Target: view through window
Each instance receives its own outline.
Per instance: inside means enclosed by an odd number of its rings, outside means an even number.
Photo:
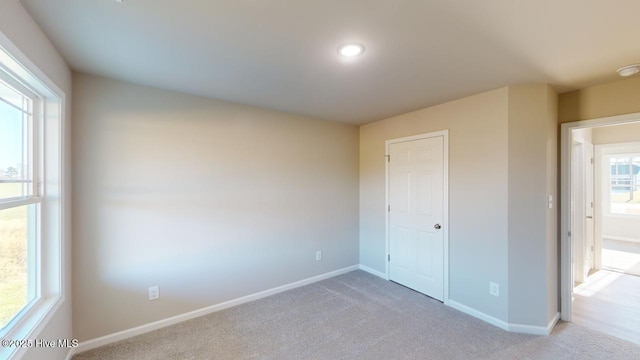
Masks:
[[[36,182],[37,135],[34,125],[34,105],[36,97],[3,73],[0,79],[0,295],[0,329],[4,329],[25,309],[37,298],[38,292],[36,272],[36,253],[39,226],[38,217],[40,198],[37,193]]]
[[[615,214],[636,215],[640,216],[640,154],[627,154],[625,155],[617,155],[609,157],[610,171],[610,213]]]

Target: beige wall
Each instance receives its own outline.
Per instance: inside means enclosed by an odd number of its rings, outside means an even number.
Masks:
[[[547,309],[547,323],[560,311],[560,296],[559,292],[560,288],[560,254],[560,239],[559,235],[560,231],[560,172],[559,155],[560,151],[559,138],[558,104],[559,100],[558,94],[548,86],[547,93],[546,120],[547,124],[546,147],[546,152],[547,162],[546,166],[547,194],[552,196],[552,208],[548,210],[548,204],[545,204],[545,210],[547,218],[546,240],[547,252],[545,264],[547,280],[546,284],[547,296],[546,311]]]
[[[19,48],[40,71],[57,85],[66,95],[65,121],[69,124],[71,103],[71,73],[64,61],[42,31],[17,0],[6,0],[0,2],[0,32]],[[43,325],[41,331],[30,335],[35,338],[46,339],[72,339],[71,306],[71,243],[70,230],[65,234],[63,251],[64,261],[62,266],[63,288],[65,300],[62,304]],[[66,179],[64,186],[66,206],[63,218],[65,229],[71,229],[71,191],[70,140],[70,126],[63,135],[65,140],[63,145],[65,149],[67,158],[63,172]],[[68,349],[62,348],[32,348],[27,350],[22,359],[28,360],[51,359],[65,359],[68,353]]]
[[[450,249],[450,299],[499,319],[507,321],[507,297],[508,291],[507,252],[508,229],[507,218],[508,155],[507,128],[508,115],[507,111],[508,89],[503,88],[361,126],[360,131],[360,263],[380,272],[385,272],[385,140],[442,130],[449,129]],[[492,297],[488,292],[490,280],[501,285],[501,297]]]
[[[593,144],[607,144],[631,142],[636,142],[640,141],[640,122],[639,123],[635,123],[620,125],[593,128],[592,132],[593,134]],[[640,115],[637,119],[640,121]]]
[[[640,76],[601,85],[595,86],[559,95],[559,119],[560,123],[582,120],[592,119],[640,112]]]
[[[558,201],[557,196],[557,94],[547,85],[509,86],[509,150],[509,161],[508,165],[509,179],[508,189],[509,197],[508,207],[509,211],[509,323],[546,326],[558,311],[557,234]],[[550,194],[554,200],[553,209],[548,209],[548,198]]]
[[[450,235],[449,242],[450,300],[509,324],[545,327],[558,312],[557,229],[557,95],[548,85],[528,85],[503,88],[365,125],[360,127],[360,260],[362,264],[380,272],[385,272],[385,169],[384,146],[385,140],[441,130],[449,128],[449,198]],[[489,295],[489,281],[500,284],[500,297]],[[554,208],[547,209],[547,195],[554,196]]]
[[[358,265],[358,130],[355,126],[312,119],[144,87],[87,75],[75,74],[73,120],[75,197],[74,258],[74,333],[81,341],[91,339],[349,266]],[[159,284],[161,299],[147,301],[147,287]],[[323,261],[315,261],[316,250],[323,251]]]

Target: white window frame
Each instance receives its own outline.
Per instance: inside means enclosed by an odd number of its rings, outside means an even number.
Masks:
[[[25,97],[29,98],[32,102],[32,114],[30,139],[32,142],[30,147],[31,155],[30,161],[32,166],[31,169],[31,194],[27,196],[11,198],[0,199],[0,210],[36,203],[39,203],[41,199],[41,192],[39,186],[40,182],[39,175],[40,177],[42,167],[40,163],[41,153],[41,140],[38,134],[41,132],[42,116],[41,99],[31,90],[22,84],[13,77],[9,75],[8,71],[0,64],[0,80],[17,91]]]
[[[35,255],[38,268],[35,275],[38,288],[36,299],[13,320],[11,326],[6,327],[0,334],[2,339],[36,339],[65,301],[66,283],[64,271],[66,242],[66,208],[64,147],[65,121],[65,93],[51,80],[0,31],[0,70],[36,95],[40,100],[38,106],[41,117],[37,131],[37,137],[40,147],[34,155],[37,166],[34,170],[34,189],[33,196],[23,202],[38,202],[41,213],[39,217],[40,229],[40,243]],[[0,358],[5,359],[20,358],[29,348],[0,347]]]
[[[611,211],[611,205],[610,192],[611,186],[609,157],[624,157],[636,154],[640,154],[640,142],[632,142],[629,143],[605,144],[597,146],[596,158],[601,159],[602,163],[600,171],[601,180],[608,185],[606,192],[604,189],[595,191],[602,191],[601,196],[602,202],[604,206],[602,207],[603,215],[607,216],[625,218],[638,218],[640,215],[616,213]]]
[[[30,230],[35,221],[35,232],[27,232],[27,255],[28,273],[27,282],[29,286],[28,293],[34,295],[4,328],[0,328],[0,337],[4,338],[11,328],[16,326],[21,320],[40,299],[41,295],[40,286],[40,279],[37,275],[40,271],[40,263],[39,250],[41,246],[41,216],[40,205],[42,201],[40,186],[41,182],[39,177],[42,167],[40,162],[42,143],[39,136],[41,129],[42,110],[40,106],[40,98],[30,90],[11,76],[6,69],[0,66],[0,80],[23,96],[31,99],[31,117],[29,135],[29,151],[27,164],[31,179],[30,194],[25,196],[0,199],[0,211],[26,206],[35,206],[28,210],[28,225]]]

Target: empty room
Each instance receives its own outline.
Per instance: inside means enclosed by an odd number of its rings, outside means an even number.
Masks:
[[[528,0],[385,1],[117,0],[2,0],[0,8],[0,360],[231,359],[640,359],[640,214],[637,210],[640,197],[640,62],[638,1]]]

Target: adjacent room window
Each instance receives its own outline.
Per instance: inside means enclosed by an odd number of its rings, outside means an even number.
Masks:
[[[39,296],[37,251],[40,243],[40,224],[39,217],[41,200],[38,177],[40,165],[38,160],[41,147],[38,135],[40,122],[38,97],[19,82],[0,69],[0,295],[0,330],[4,330],[19,318],[21,314],[33,304]]]
[[[640,153],[636,154],[630,154],[616,155],[609,157],[610,173],[610,213],[615,214],[633,215],[640,216]]]

